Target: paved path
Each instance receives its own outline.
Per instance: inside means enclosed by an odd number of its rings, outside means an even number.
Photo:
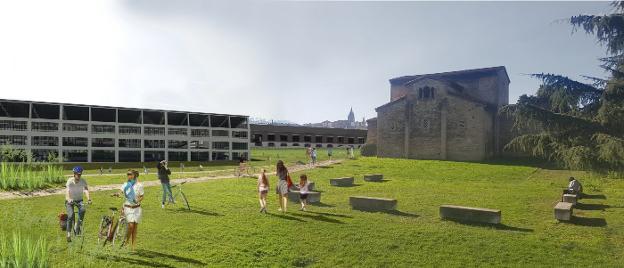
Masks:
[[[0,200],[39,197],[44,196],[65,194],[65,187],[62,188],[55,188],[30,192],[21,192],[17,191],[11,192],[0,192]],[[171,180],[172,184],[182,183],[180,182],[195,183],[219,179],[238,178],[237,176],[229,175],[224,176],[215,176],[195,178],[189,178],[175,179]],[[111,185],[100,185],[89,187],[90,192],[114,190],[120,188],[122,184],[113,184]],[[297,165],[288,167],[289,171],[294,172],[311,169],[314,168],[308,165]],[[317,163],[317,167],[322,166],[327,166],[341,162],[344,160],[334,160],[330,161],[325,161]],[[160,182],[156,179],[151,181],[146,181],[142,182],[145,187],[160,186]],[[276,173],[274,172],[268,173],[273,175]],[[256,177],[258,174],[254,174]]]

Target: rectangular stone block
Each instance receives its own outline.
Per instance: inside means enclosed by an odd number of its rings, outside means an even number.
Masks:
[[[321,193],[319,192],[309,192],[308,195],[307,199],[308,203],[320,203],[321,201]],[[288,199],[292,202],[300,203],[300,192],[298,191],[290,191],[287,195]]]
[[[364,177],[364,181],[373,182],[379,182],[383,180],[383,175],[381,174],[373,174],[371,175],[365,175]]]
[[[449,219],[463,221],[477,222],[495,224],[500,224],[501,220],[501,211],[494,209],[480,208],[459,206],[449,205],[441,205],[440,208],[440,217],[443,219]]]
[[[346,177],[344,178],[340,178],[330,179],[330,185],[335,186],[353,186],[354,180],[354,178],[352,177]]]
[[[554,210],[555,218],[560,221],[569,221],[571,218],[573,210],[572,207],[572,203],[564,202],[558,202],[554,208]]]
[[[354,197],[350,197],[349,199],[352,209],[366,211],[387,211],[396,210],[397,203],[398,203],[396,199],[379,198],[371,197],[364,197],[356,196]]]
[[[572,203],[570,204],[575,205],[577,204],[577,195],[575,194],[564,194],[562,200],[562,202]]]

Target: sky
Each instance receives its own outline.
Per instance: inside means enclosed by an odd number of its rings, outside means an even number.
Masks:
[[[608,2],[334,2],[155,0],[86,1],[82,0],[0,1],[0,99],[11,99],[248,115],[252,117],[303,123],[345,119],[352,106],[358,120],[375,117],[375,108],[390,101],[389,79],[401,76],[497,66],[505,66],[510,77],[510,102],[514,103],[521,94],[533,94],[540,84],[526,73],[555,73],[578,79],[583,75],[605,77],[597,59],[605,56],[605,50],[593,37],[582,32],[574,32],[565,19],[577,14],[603,14],[612,10]]]

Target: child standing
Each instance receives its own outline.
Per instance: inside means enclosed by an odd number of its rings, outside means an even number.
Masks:
[[[300,191],[300,195],[301,209],[299,210],[306,211],[307,199],[309,191],[309,183],[306,175],[304,174],[303,173],[300,177],[300,181],[298,186],[297,187]]]
[[[263,213],[261,212],[267,213],[266,206],[267,205],[266,198],[268,193],[269,187],[269,183],[268,179],[266,175],[266,171],[264,168],[258,178],[258,184],[259,200],[261,208],[260,212]]]

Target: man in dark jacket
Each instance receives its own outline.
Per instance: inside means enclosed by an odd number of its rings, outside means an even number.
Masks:
[[[171,175],[171,171],[168,167],[168,162],[165,160],[163,160],[158,163],[157,167],[158,173],[158,178],[160,181],[163,189],[162,202],[162,208],[164,208],[166,199],[168,196],[170,204],[171,203],[175,203],[173,197],[170,182],[169,175]]]

